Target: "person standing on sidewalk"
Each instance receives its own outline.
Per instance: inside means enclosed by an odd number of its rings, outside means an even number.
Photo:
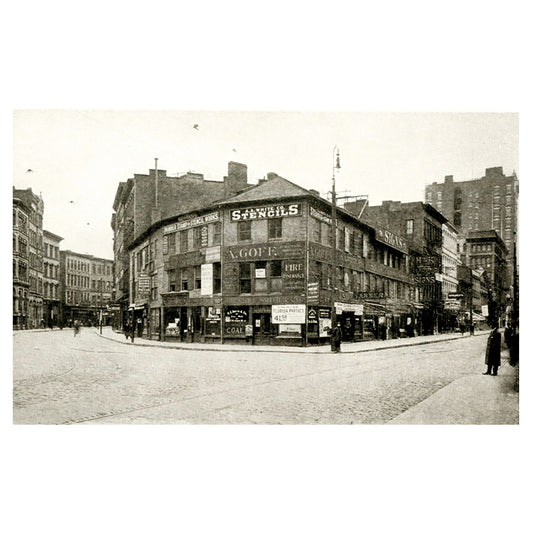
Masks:
[[[331,339],[330,337],[331,345],[331,350],[334,352],[340,352],[341,340],[342,333],[341,330],[341,326],[340,322],[337,322],[335,326],[331,332]]]
[[[487,341],[486,353],[485,358],[485,363],[487,366],[487,371],[482,374],[484,375],[491,375],[491,368],[492,370],[492,375],[496,376],[498,372],[498,368],[501,364],[501,335],[496,325],[492,330]]]

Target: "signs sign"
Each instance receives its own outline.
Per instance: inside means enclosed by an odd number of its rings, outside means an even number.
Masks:
[[[312,283],[308,283],[308,301],[310,304],[314,303],[318,303],[319,297],[319,286],[318,282],[314,282]]]
[[[341,314],[343,312],[352,312],[356,315],[363,315],[363,304],[355,304],[339,302],[335,302],[335,310],[337,314]]]
[[[305,324],[305,318],[306,306],[303,304],[294,304],[292,305],[272,305],[272,324],[279,324],[286,323],[291,324]]]
[[[408,253],[408,248],[406,240],[394,234],[388,230],[379,228],[375,228],[375,237],[377,241],[384,243],[404,253]]]
[[[251,207],[243,209],[230,210],[230,221],[235,222],[246,220],[261,219],[277,218],[297,216],[301,216],[301,204],[276,204],[278,205],[255,207]]]
[[[385,292],[383,291],[354,291],[353,295],[355,299],[384,299],[385,297]]]
[[[205,253],[205,262],[208,263],[219,262],[221,254],[220,253],[220,246],[213,246],[215,247],[206,248]]]
[[[331,217],[321,211],[318,210],[311,206],[310,209],[310,215],[314,217],[323,222],[330,224],[332,223]]]
[[[140,298],[145,298],[149,296],[150,290],[150,278],[148,274],[138,274],[137,281],[137,296]]]

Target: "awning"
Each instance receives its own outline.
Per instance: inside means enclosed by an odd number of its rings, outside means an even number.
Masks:
[[[365,302],[364,305],[364,313],[367,314],[380,314],[380,315],[385,313],[385,306],[381,304],[370,302]]]

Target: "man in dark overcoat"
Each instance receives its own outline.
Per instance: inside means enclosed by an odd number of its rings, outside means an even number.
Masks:
[[[491,375],[491,369],[492,371],[492,376],[497,376],[498,368],[501,364],[501,335],[497,327],[494,327],[491,332],[487,341],[486,353],[485,358],[485,363],[487,366],[487,371],[482,374],[487,375]]]
[[[341,329],[341,325],[338,321],[335,326],[331,332],[331,339],[330,337],[331,345],[331,350],[335,352],[340,352],[341,340],[342,333]]]

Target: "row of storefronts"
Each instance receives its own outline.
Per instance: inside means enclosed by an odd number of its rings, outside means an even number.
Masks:
[[[332,215],[330,202],[275,175],[255,187],[205,208],[156,223],[136,239],[130,247],[130,299],[117,313],[121,327],[136,327],[136,335],[168,342],[242,343],[261,345],[305,345],[329,342],[330,332],[336,321],[340,322],[344,341],[349,342],[432,333],[440,311],[421,299],[422,291],[415,284],[409,269],[409,248],[403,238],[365,223],[347,211],[337,208],[335,220]]]

